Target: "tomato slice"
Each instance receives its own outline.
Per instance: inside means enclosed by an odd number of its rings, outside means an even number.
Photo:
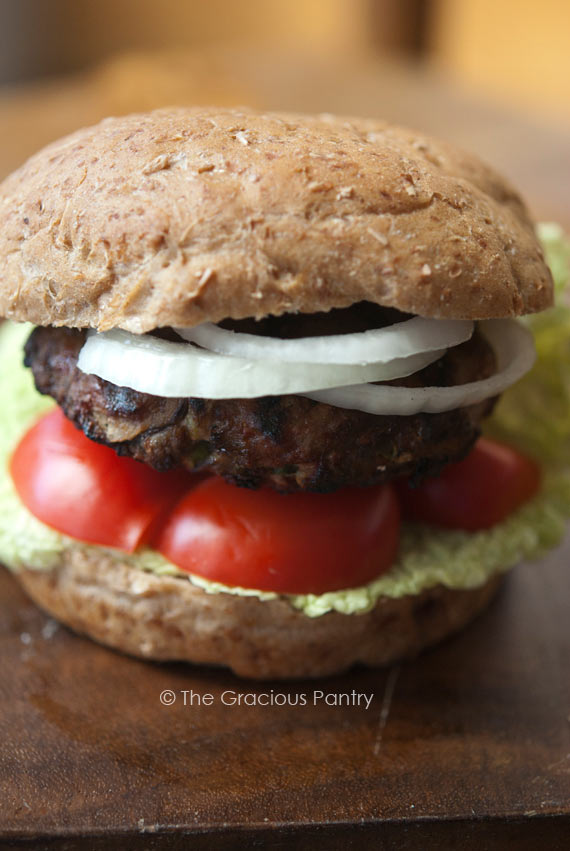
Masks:
[[[363,584],[387,570],[396,556],[399,536],[399,504],[391,486],[343,490],[330,494],[279,494],[271,490],[251,491],[233,486],[218,477],[176,472],[160,473],[129,458],[121,458],[110,448],[90,441],[56,408],[28,431],[12,455],[10,468],[15,487],[27,508],[44,523],[78,540],[132,552],[144,542],[154,546],[175,564],[185,570],[225,584],[288,593],[320,593]]]
[[[217,477],[211,477],[198,484],[175,508],[155,542],[156,549],[182,569],[225,584],[285,593],[321,593],[364,584],[387,570],[395,559],[399,537],[399,505],[393,489],[385,485],[362,489],[348,488],[328,494],[299,493],[283,495],[269,489],[254,491],[236,487]]]
[[[86,542],[133,552],[140,544],[148,540],[154,527],[190,485],[192,478],[188,473],[161,473],[132,459],[119,457],[111,448],[96,443],[89,439],[70,422],[58,408],[43,418],[27,432],[12,456],[10,470],[17,492],[30,512],[47,525],[72,537]]]
[[[482,438],[464,460],[447,466],[439,476],[425,480],[419,487],[411,488],[407,482],[399,483],[398,490],[405,518],[411,520],[448,528],[476,531],[490,528],[503,520],[538,492],[541,482],[541,472],[539,466],[530,458],[503,444]]]

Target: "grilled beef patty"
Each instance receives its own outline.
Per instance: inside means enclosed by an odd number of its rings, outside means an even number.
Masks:
[[[190,470],[207,469],[240,486],[255,488],[269,486],[285,493],[301,490],[327,492],[349,485],[367,486],[407,474],[418,480],[437,473],[446,463],[463,458],[479,434],[479,421],[492,410],[493,400],[443,413],[406,416],[381,416],[334,407],[294,395],[251,399],[213,400],[190,398],[167,399],[120,387],[77,369],[77,359],[87,333],[83,330],[37,327],[27,341],[25,362],[32,370],[38,391],[52,396],[70,419],[91,439],[111,446],[119,455],[127,455],[161,470],[182,466]],[[415,375],[390,383],[409,386],[454,385],[488,377],[495,369],[494,351],[476,331],[471,340],[448,351],[444,356]],[[309,324],[314,333],[345,333],[365,327],[380,326],[395,321],[394,311],[356,307],[327,314],[328,319]],[[306,317],[268,319],[254,325],[257,332],[289,337],[307,334]],[[231,325],[248,330],[247,321]]]

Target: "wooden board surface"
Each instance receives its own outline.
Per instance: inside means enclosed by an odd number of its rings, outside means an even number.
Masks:
[[[519,848],[566,848],[570,826],[570,659],[568,543],[539,563],[518,567],[488,611],[467,630],[412,662],[379,671],[356,670],[345,676],[312,682],[258,684],[212,669],[147,664],[112,652],[71,634],[38,611],[24,596],[12,578],[2,570],[0,588],[0,841],[32,839],[36,848],[183,848],[191,833],[194,848],[275,847],[324,848],[427,848],[499,848],[509,839]],[[242,705],[264,694],[299,705]],[[173,705],[164,705],[159,697],[166,689],[176,697]],[[369,709],[352,697],[353,693],[372,696]],[[241,694],[242,706],[232,703]]]

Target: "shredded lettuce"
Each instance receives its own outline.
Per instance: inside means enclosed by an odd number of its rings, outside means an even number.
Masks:
[[[551,222],[538,224],[537,232],[545,253],[545,258],[553,276],[555,288],[555,297],[557,306],[564,304],[568,307],[570,306],[570,240],[565,233],[562,227],[556,223]]]
[[[570,300],[570,242],[557,225],[547,224],[539,226],[539,234],[555,281],[556,306],[542,313],[528,316],[525,320],[533,332],[538,355],[536,365],[517,385],[502,396],[493,416],[486,425],[485,432],[490,436],[503,440],[536,457],[549,472],[567,475],[570,467]]]
[[[535,558],[561,541],[570,510],[570,243],[556,224],[541,225],[539,232],[556,284],[557,306],[541,314],[527,318],[537,344],[538,360],[532,371],[502,397],[484,432],[513,445],[539,459],[544,471],[544,487],[538,496],[493,529],[475,534],[404,524],[399,557],[388,573],[362,587],[317,595],[283,595],[293,606],[313,618],[331,611],[349,614],[368,612],[382,596],[397,598],[440,584],[457,590],[478,587],[495,573],[506,571],[521,560]],[[89,551],[95,549],[55,532],[33,517],[19,501],[7,469],[10,453],[24,431],[54,403],[35,391],[30,371],[22,366],[22,347],[31,327],[6,323],[0,330],[0,386],[5,402],[0,411],[0,560],[14,571],[26,566],[39,570],[48,569],[56,564],[63,550],[71,546]],[[229,593],[269,599],[279,596],[273,593],[226,586],[184,573],[150,548],[131,555],[106,549],[113,558],[159,575],[176,575],[189,580],[209,593]]]

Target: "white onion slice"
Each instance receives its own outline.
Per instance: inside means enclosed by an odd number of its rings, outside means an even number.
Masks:
[[[107,332],[90,334],[80,352],[78,366],[83,372],[96,375],[118,386],[128,387],[141,392],[164,397],[189,397],[213,399],[254,398],[269,395],[297,394],[314,390],[407,376],[421,369],[441,356],[444,351],[438,350],[392,360],[387,363],[353,366],[330,364],[326,365],[301,363],[285,364],[241,359],[207,351],[186,342],[173,342],[146,335],[136,335],[118,329]]]
[[[493,348],[497,358],[497,371],[488,378],[456,386],[411,388],[366,384],[303,394],[310,398],[333,406],[359,410],[378,415],[403,415],[407,416],[421,412],[436,413],[475,404],[500,393],[520,379],[532,366],[536,357],[532,333],[514,319],[481,321],[479,328]]]
[[[386,327],[361,332],[289,339],[284,339],[228,330],[211,323],[205,323],[192,328],[175,328],[176,332],[185,340],[196,343],[206,349],[223,354],[255,360],[268,360],[277,362],[323,364],[357,364],[386,363],[390,360],[404,358],[423,352],[439,350],[457,345],[469,339],[473,333],[474,323],[468,320],[450,320],[416,317]]]

